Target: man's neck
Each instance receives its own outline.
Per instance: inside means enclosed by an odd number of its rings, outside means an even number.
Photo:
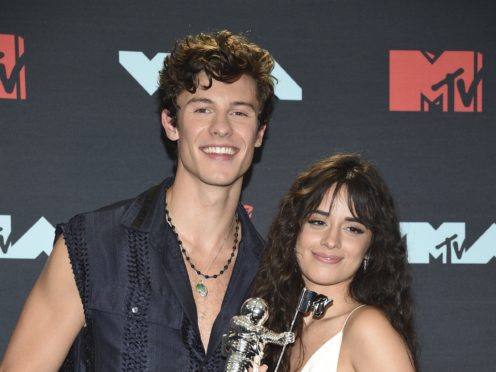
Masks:
[[[174,224],[182,236],[193,242],[198,242],[195,246],[207,248],[213,246],[217,246],[218,241],[226,236],[226,233],[232,229],[236,208],[238,204],[241,190],[242,179],[230,186],[213,186],[209,185],[177,175],[173,184],[167,191],[166,197],[168,208]]]

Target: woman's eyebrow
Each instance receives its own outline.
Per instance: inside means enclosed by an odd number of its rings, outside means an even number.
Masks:
[[[310,213],[313,214],[317,214],[327,217],[331,214],[327,211],[320,210],[316,209],[318,210],[314,210]]]

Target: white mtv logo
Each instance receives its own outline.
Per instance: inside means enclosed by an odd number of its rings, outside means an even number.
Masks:
[[[406,235],[408,250],[408,258],[410,263],[429,263],[431,257],[435,259],[441,258],[443,263],[456,264],[486,264],[494,257],[496,257],[496,225],[494,222],[469,248],[463,245],[465,238],[465,223],[443,223],[438,229],[434,229],[429,222],[405,222],[400,224],[401,228],[402,234]]]
[[[119,51],[119,62],[144,89],[151,95],[158,89],[158,72],[161,70],[164,58],[171,53],[157,53],[152,59],[148,59],[143,52],[135,51]],[[302,100],[302,89],[276,61],[272,74],[277,80],[275,87],[275,94],[281,100]]]
[[[0,259],[35,259],[43,252],[48,255],[51,253],[53,246],[55,228],[43,217],[42,217],[20,238],[14,243],[12,242],[10,237],[11,231],[11,216],[7,215],[0,215]]]

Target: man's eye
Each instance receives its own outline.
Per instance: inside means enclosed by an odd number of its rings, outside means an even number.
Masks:
[[[193,111],[196,113],[207,113],[210,111],[206,108],[198,108]]]
[[[233,114],[236,116],[244,117],[248,117],[248,114],[244,112],[239,111],[235,111]]]

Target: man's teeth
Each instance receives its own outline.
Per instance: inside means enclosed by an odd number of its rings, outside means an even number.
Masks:
[[[234,148],[230,147],[220,147],[210,146],[212,147],[208,147],[204,148],[204,152],[211,154],[226,154],[231,155],[235,153]]]

